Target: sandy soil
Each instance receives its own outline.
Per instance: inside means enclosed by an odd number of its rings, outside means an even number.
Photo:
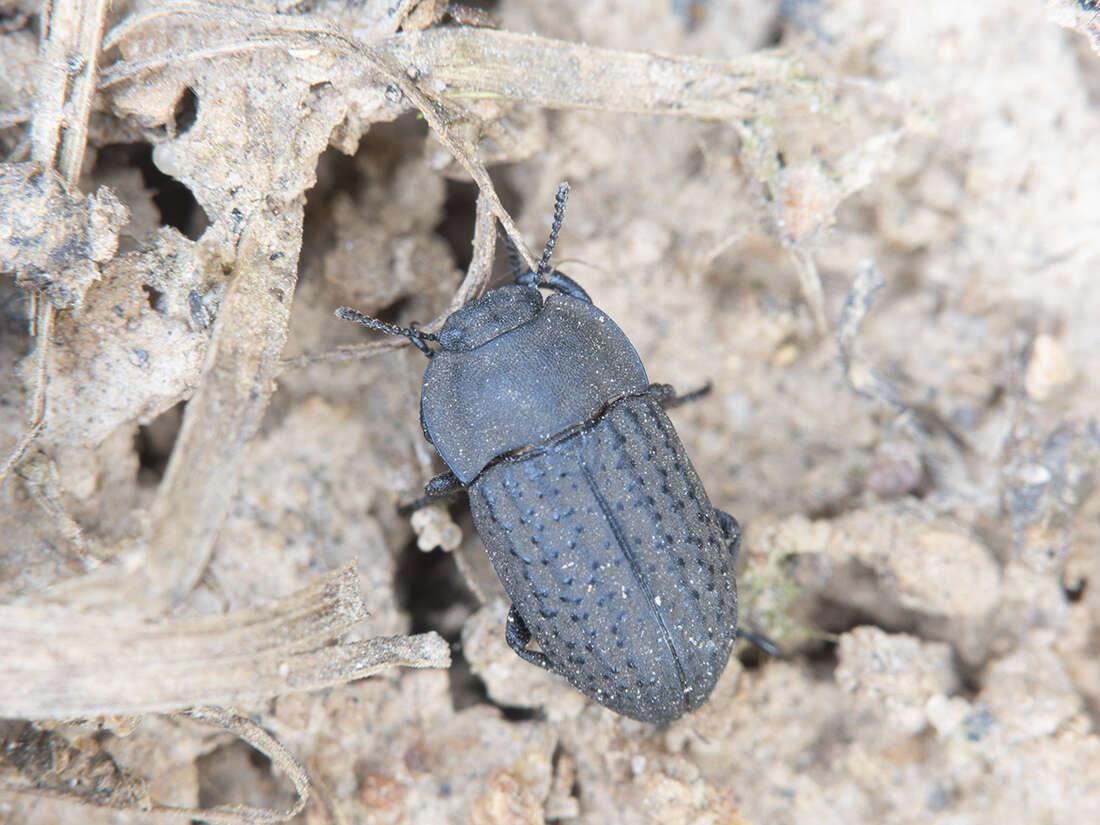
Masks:
[[[38,3],[0,1],[0,234],[0,376],[0,446],[18,445],[41,396],[42,423],[0,487],[0,734],[0,822],[274,821],[307,786],[311,797],[294,821],[348,823],[911,823],[1025,825],[1100,821],[1100,341],[1100,163],[1100,11],[1094,3],[739,2],[504,0],[491,9],[499,29],[464,27],[432,4],[315,2],[114,4],[98,72],[81,104],[83,63],[39,46]],[[671,415],[714,503],[742,521],[741,623],[778,641],[781,658],[739,649],[707,706],[662,728],[620,718],[512,654],[503,638],[507,603],[461,500],[404,519],[396,510],[443,467],[421,435],[417,413],[423,356],[363,331],[332,316],[342,304],[400,323],[427,323],[507,269],[482,232],[494,211],[508,210],[531,249],[542,247],[559,180],[573,186],[556,260],[632,338],[653,380],[714,391]],[[55,36],[94,16],[94,3],[55,0]],[[200,704],[236,709],[218,724],[180,711]],[[487,168],[500,201],[479,197],[469,171]]]

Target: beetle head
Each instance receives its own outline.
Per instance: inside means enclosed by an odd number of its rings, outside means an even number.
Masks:
[[[438,336],[439,343],[444,350],[458,352],[472,350],[534,319],[544,304],[538,289],[528,286],[506,285],[495,289],[449,316]]]

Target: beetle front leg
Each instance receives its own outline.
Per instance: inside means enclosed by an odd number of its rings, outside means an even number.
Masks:
[[[509,645],[521,658],[530,663],[551,671],[554,671],[548,659],[543,653],[530,650],[527,647],[531,639],[531,634],[524,621],[513,604],[509,612],[506,622],[506,639]]]
[[[515,277],[515,283],[522,286],[540,286],[552,289],[560,293],[572,296],[591,304],[592,300],[586,291],[575,281],[558,270],[554,269],[547,273],[540,283],[532,271],[527,270]]]
[[[670,409],[696,400],[709,393],[713,385],[708,381],[705,385],[696,390],[687,393],[683,395],[677,395],[675,390],[670,384],[649,384],[648,391],[664,409]]]
[[[741,538],[741,532],[739,524],[733,516],[715,508],[714,512],[724,536],[731,554],[731,565],[735,565],[737,561],[739,553]]]
[[[407,515],[426,506],[446,500],[465,489],[465,486],[452,472],[448,471],[432,478],[425,486],[425,494],[411,502],[399,506],[398,511],[401,515]]]

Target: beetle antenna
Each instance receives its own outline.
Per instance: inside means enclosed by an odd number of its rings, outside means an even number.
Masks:
[[[368,328],[409,338],[415,346],[430,357],[435,353],[426,342],[431,341],[438,341],[438,336],[433,333],[427,333],[411,328],[400,327],[363,314],[347,306],[338,308],[335,314],[342,319],[355,322]]]
[[[564,216],[565,207],[570,188],[568,182],[563,181],[558,188],[555,201],[554,216],[551,231],[535,274],[535,285],[539,286],[550,272],[550,260],[561,226]]]

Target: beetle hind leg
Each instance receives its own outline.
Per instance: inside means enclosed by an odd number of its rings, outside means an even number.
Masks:
[[[775,642],[763,635],[751,631],[750,632],[738,627],[736,635],[738,639],[743,639],[749,642],[763,652],[775,657],[780,657],[780,652]]]
[[[725,512],[715,508],[714,512],[724,536],[732,558],[730,564],[736,564],[739,554],[741,539],[741,532],[739,524],[734,517]]]
[[[528,662],[548,670],[553,670],[549,660],[544,653],[530,650],[527,647],[531,639],[531,634],[526,624],[512,604],[506,622],[506,640],[515,653]]]
[[[731,554],[731,564],[736,564],[739,553],[741,538],[741,532],[739,524],[733,516],[716,508],[714,512],[724,536]],[[736,631],[737,638],[746,640],[763,652],[773,656],[779,656],[780,652],[776,643],[764,635],[738,627]]]

